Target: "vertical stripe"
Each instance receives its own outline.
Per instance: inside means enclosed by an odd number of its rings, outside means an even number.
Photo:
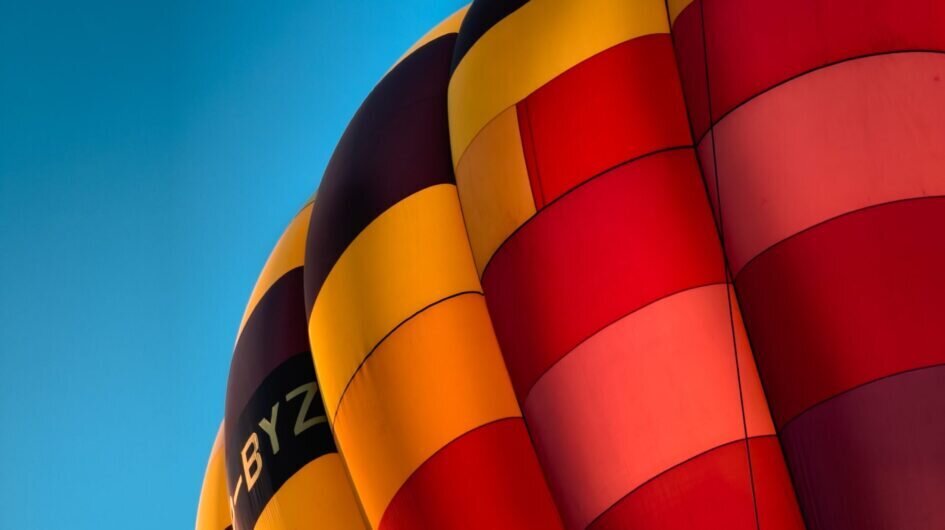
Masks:
[[[455,35],[447,35],[418,48],[389,73],[355,117],[336,151],[319,191],[307,248],[305,290],[310,311],[309,336],[327,406],[343,454],[371,525],[376,528],[529,528],[555,530],[561,523],[531,446],[487,314],[452,171],[446,115],[446,83]],[[513,149],[510,160],[496,161],[473,157],[464,172],[466,193],[489,187],[481,175],[499,168],[516,171]],[[484,22],[484,4],[472,5],[463,25],[467,30]],[[514,197],[512,209],[521,206]]]
[[[246,319],[236,341],[227,387],[225,421],[225,462],[228,492],[236,530],[300,528],[318,522],[343,530],[361,530],[366,528],[359,505],[337,452],[319,390],[308,344],[303,283],[304,248],[311,207],[307,207],[294,219],[278,242],[261,274],[246,311]]]
[[[735,284],[775,421],[779,426],[807,524],[813,529],[921,528],[941,515],[939,505],[921,491],[908,493],[908,503],[898,497],[914,485],[923,491],[930,483],[908,477],[902,454],[931,455],[924,442],[940,438],[934,430],[913,439],[887,420],[890,436],[877,437],[877,426],[859,419],[866,414],[888,415],[879,402],[899,403],[895,390],[882,386],[865,406],[841,406],[849,396],[897,374],[941,363],[943,283],[937,271],[943,268],[942,213],[939,199],[942,132],[939,59],[945,45],[940,26],[945,17],[945,4],[931,0],[754,2],[696,0],[675,20],[674,35],[685,94],[693,115],[704,115],[695,131],[697,138],[709,130],[699,152],[723,231],[726,254],[737,274]],[[928,416],[935,400],[917,401],[903,419]],[[929,472],[942,475],[940,458],[925,459]],[[803,435],[791,435],[797,424],[811,426]],[[701,32],[703,47],[694,45]]]

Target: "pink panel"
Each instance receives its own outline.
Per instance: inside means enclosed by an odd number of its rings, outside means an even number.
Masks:
[[[823,221],[859,208],[901,199],[945,193],[945,55],[928,53],[902,53],[859,59],[819,70],[767,92],[731,113],[715,128],[716,156],[724,220],[726,249],[735,275],[752,258],[783,239]],[[712,149],[705,139],[699,150],[704,156]]]

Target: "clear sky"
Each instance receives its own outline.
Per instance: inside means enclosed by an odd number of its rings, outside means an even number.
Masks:
[[[372,86],[417,37],[463,4],[462,0],[210,1],[0,0],[0,383],[0,529],[191,529],[206,459],[220,419],[230,352],[243,308],[259,270],[285,224],[313,190],[344,127]]]

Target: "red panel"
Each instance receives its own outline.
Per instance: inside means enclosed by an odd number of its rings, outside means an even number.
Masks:
[[[757,530],[752,489],[749,477],[753,475],[758,505],[760,528],[767,530],[803,530],[804,528],[776,436],[750,439],[752,474],[749,470],[745,440],[724,445],[702,454],[660,475],[628,495],[606,512],[590,526],[589,530],[693,530]]]
[[[428,529],[446,530],[463,529],[526,530],[553,530],[562,528],[559,516],[549,493],[522,420],[515,418],[494,422],[474,430],[453,441],[424,463],[406,482],[392,500],[379,525],[379,530],[405,530]]]
[[[945,361],[945,198],[929,198],[896,202],[851,213],[791,237],[758,256],[735,279],[746,324],[775,421],[779,427],[809,407],[840,392],[884,376]]]
[[[690,148],[653,155],[615,169],[583,185],[531,219],[500,248],[485,271],[482,282],[495,327],[518,398],[523,401],[538,376],[581,341],[635,309],[680,290],[724,281],[720,246],[695,158]]]
[[[577,65],[533,93],[519,104],[519,119],[529,173],[532,179],[535,201],[539,208],[590,177],[631,159],[667,147],[690,145],[691,141],[671,39],[667,33],[637,38],[611,48]]]
[[[713,114],[715,121],[738,104],[782,81],[824,65],[853,57],[899,50],[918,49],[945,51],[945,3],[940,0],[801,0],[789,1],[716,0],[703,3]],[[701,29],[692,19],[698,19],[698,4],[693,4],[679,18],[674,28],[677,42],[692,41]],[[678,49],[681,55],[700,53],[694,46]],[[696,76],[684,75],[684,82],[699,82]],[[682,59],[682,65],[697,59]],[[698,138],[705,129],[697,129]]]

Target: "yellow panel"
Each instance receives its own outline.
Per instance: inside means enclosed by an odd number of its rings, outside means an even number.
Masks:
[[[277,243],[264,266],[252,292],[241,322],[237,336],[237,341],[250,315],[263,296],[274,283],[286,273],[295,268],[303,266],[307,233],[312,210],[311,200],[293,219]]]
[[[668,32],[668,22],[664,0],[584,0],[580,1],[532,0],[502,20],[481,37],[461,61],[453,75],[448,89],[451,142],[454,164],[463,154],[475,135],[493,118],[560,74],[586,59],[617,44],[642,35]]]
[[[694,0],[667,0],[670,17],[673,23],[675,23],[676,19],[682,12],[687,7],[692,4]]]
[[[506,238],[536,212],[523,152],[515,106],[511,107],[500,114],[486,126],[473,141],[459,162],[456,171],[457,185],[474,258],[480,275],[487,261]]]
[[[394,64],[390,69],[392,70],[398,64],[417,49],[441,36],[452,33],[458,33],[461,24],[469,8],[468,4],[455,12],[433,28],[410,47]]]
[[[371,223],[348,247],[330,272],[315,301],[309,323],[309,336],[328,415],[333,419],[342,391],[368,353],[395,327],[423,308],[450,295],[465,291],[481,292],[464,225],[455,186],[451,184],[440,184],[420,191],[396,204]]]
[[[395,493],[421,464],[449,442],[480,425],[502,418],[517,417],[520,413],[491,324],[483,295],[468,294],[455,297],[430,307],[404,324],[382,342],[355,377],[343,398],[335,423],[335,433],[371,524],[376,527]]]
[[[231,514],[229,508],[228,492],[224,462],[223,437],[223,428],[221,424],[212,448],[202,487],[197,511],[196,530],[223,530],[231,525]]]
[[[308,463],[287,481],[283,485],[266,505],[255,525],[254,530],[290,530],[310,528],[338,530],[368,530],[359,505],[354,495],[342,461],[338,453],[329,453]]]

